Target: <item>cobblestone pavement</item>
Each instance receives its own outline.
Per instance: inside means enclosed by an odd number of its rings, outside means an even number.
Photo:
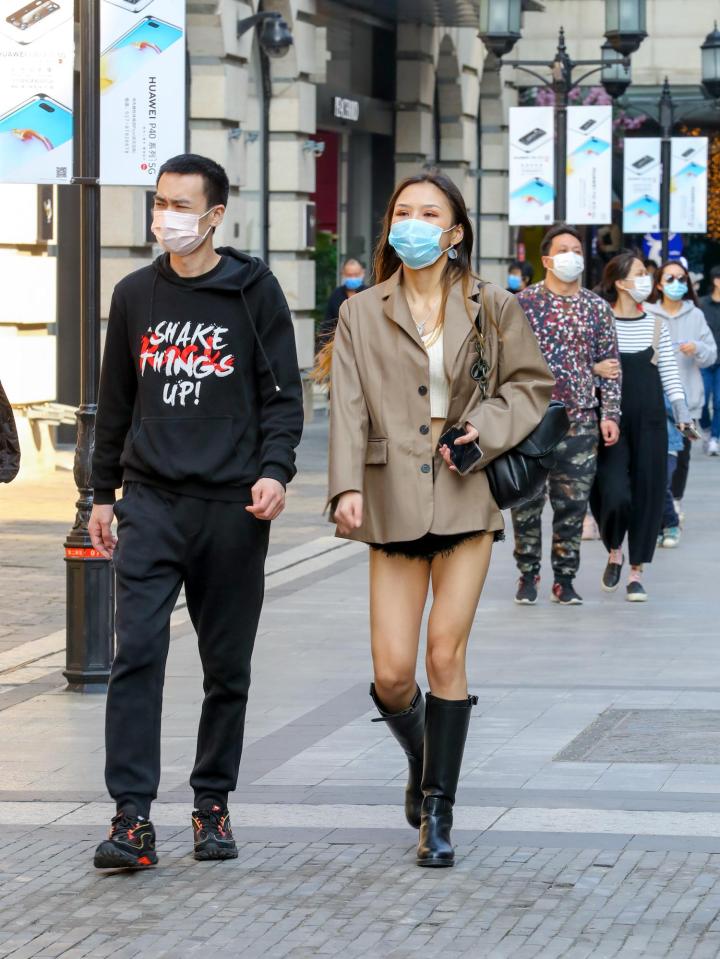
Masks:
[[[277,527],[265,608],[257,642],[241,778],[231,808],[241,858],[231,863],[195,863],[191,856],[189,772],[201,699],[197,648],[185,609],[175,611],[165,693],[161,795],[152,810],[159,837],[160,866],[142,874],[98,875],[91,866],[91,851],[105,832],[111,811],[102,780],[104,697],[67,694],[62,679],[63,654],[37,632],[9,638],[0,655],[0,959],[135,957],[392,957],[396,959],[439,952],[448,957],[714,959],[720,954],[720,651],[714,570],[719,515],[718,463],[697,455],[692,465],[685,534],[678,550],[661,550],[645,579],[651,601],[639,607],[598,588],[605,557],[599,543],[585,543],[578,587],[586,606],[564,609],[550,604],[547,573],[536,608],[515,607],[511,543],[498,544],[471,640],[468,665],[471,690],[477,693],[456,810],[457,866],[452,870],[419,870],[414,864],[414,837],[401,816],[404,758],[386,730],[370,722],[365,547],[329,541],[325,524],[314,522],[322,504],[322,471],[301,476],[295,506]],[[12,579],[16,608],[33,609],[38,579]],[[315,466],[322,455],[322,429],[306,461]],[[0,616],[9,601],[4,568]]]

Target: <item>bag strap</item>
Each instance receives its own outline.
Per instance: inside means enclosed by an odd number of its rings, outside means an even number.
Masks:
[[[484,330],[477,324],[481,316],[484,320],[487,316],[487,303],[485,293],[486,282],[480,286],[481,306],[481,311],[480,315],[473,324],[473,331],[475,338],[476,351],[478,358],[471,368],[470,375],[475,382],[479,390],[481,400],[486,399],[488,394],[489,378],[489,366],[487,362],[485,348],[486,344]]]

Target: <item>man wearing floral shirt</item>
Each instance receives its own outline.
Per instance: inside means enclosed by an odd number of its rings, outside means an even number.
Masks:
[[[590,491],[595,476],[599,428],[606,445],[614,445],[619,436],[621,378],[596,380],[596,365],[609,360],[618,366],[619,355],[612,311],[603,299],[581,286],[584,263],[581,237],[574,228],[560,224],[547,232],[541,247],[542,261],[546,271],[545,280],[521,292],[517,297],[538,339],[541,349],[556,380],[553,397],[566,405],[571,422],[570,432],[556,450],[556,466],[550,473],[548,485],[553,514],[552,564],[554,576],[551,599],[563,605],[579,605],[583,601],[572,586],[579,567],[582,529]],[[516,603],[530,605],[536,603],[541,564],[541,518],[548,492],[547,488],[534,500],[512,512],[515,540],[515,559],[521,575],[516,596]]]

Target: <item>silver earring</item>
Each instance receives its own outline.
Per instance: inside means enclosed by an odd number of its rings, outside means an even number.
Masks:
[[[456,249],[454,247],[450,247],[447,254],[449,260],[455,260],[458,258],[458,254]]]

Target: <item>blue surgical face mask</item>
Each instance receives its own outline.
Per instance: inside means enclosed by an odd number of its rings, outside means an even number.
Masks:
[[[405,219],[392,225],[389,236],[388,241],[404,264],[410,269],[417,270],[433,265],[448,250],[443,250],[440,244],[440,238],[444,232],[450,232],[456,228],[451,227],[444,231],[438,226],[418,219]]]
[[[518,276],[515,274],[509,274],[507,278],[507,287],[510,291],[515,292],[520,291],[522,284],[522,277]]]
[[[670,300],[678,301],[684,298],[687,293],[688,289],[687,283],[679,279],[664,284],[663,290]]]
[[[342,285],[346,288],[350,290],[357,290],[362,286],[364,281],[364,276],[358,277],[344,277],[342,280]]]

